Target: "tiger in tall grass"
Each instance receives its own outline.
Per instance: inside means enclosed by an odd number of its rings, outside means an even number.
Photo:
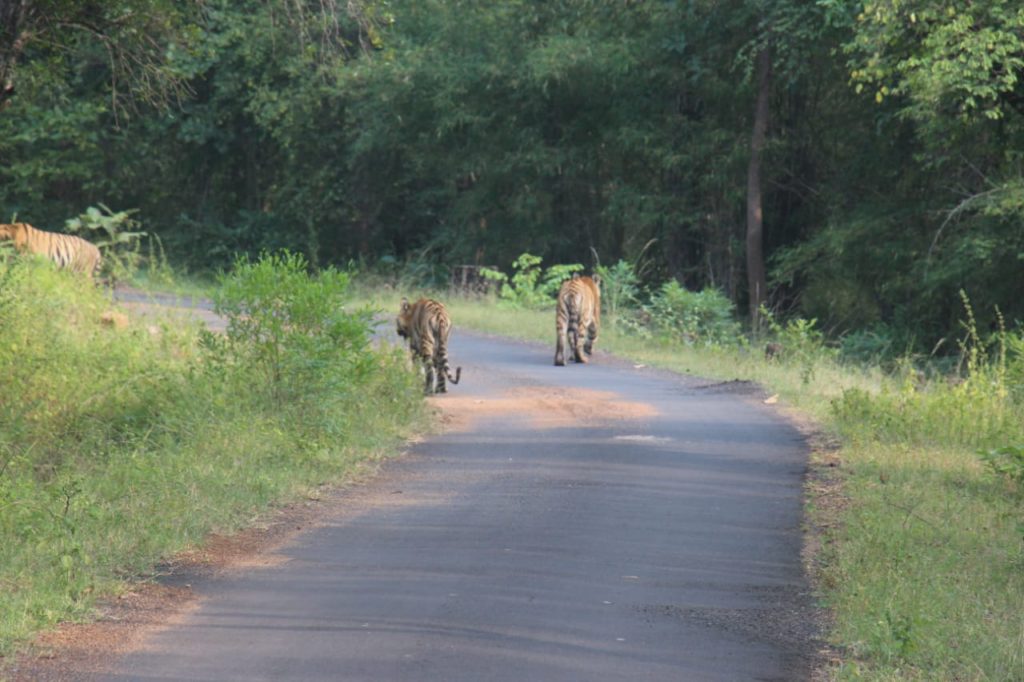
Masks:
[[[574,272],[572,278],[562,283],[557,299],[556,316],[556,328],[557,338],[554,362],[555,366],[565,366],[565,350],[567,346],[571,350],[573,361],[586,364],[598,337],[600,322],[600,277],[596,275],[590,276],[581,276]]]
[[[396,321],[397,332],[400,337],[407,339],[414,360],[422,360],[426,373],[425,393],[430,394],[447,392],[447,380],[457,386],[461,376],[461,367],[457,368],[453,378],[447,351],[448,341],[452,326],[449,314],[445,306],[436,300],[423,298],[412,304],[404,297]]]
[[[99,271],[102,259],[99,249],[91,243],[76,236],[49,232],[37,229],[26,223],[0,224],[0,240],[12,240],[16,250],[22,253],[31,253],[45,256],[59,267],[86,274],[90,278],[94,277]]]

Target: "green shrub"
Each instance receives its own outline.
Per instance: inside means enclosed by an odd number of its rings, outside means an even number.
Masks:
[[[89,206],[83,214],[66,221],[66,227],[70,233],[79,233],[98,247],[103,257],[102,275],[109,280],[114,281],[129,279],[136,273],[144,258],[141,252],[141,241],[148,234],[137,230],[139,222],[131,217],[138,210],[114,211],[101,203],[98,208]]]
[[[121,330],[103,325],[101,317],[111,304],[102,292],[85,281],[33,259],[19,259],[2,269],[0,289],[0,314],[5,322],[0,328],[0,381],[2,385],[0,450],[17,445],[33,453],[33,467],[38,471],[58,469],[62,460],[72,452],[84,457],[82,443],[87,447],[109,430],[119,432],[145,427],[161,410],[163,402],[177,387],[171,376],[183,371],[183,364],[154,349],[160,342],[140,328]]]
[[[517,307],[538,308],[551,305],[562,283],[574,273],[584,270],[582,264],[557,264],[543,271],[540,265],[542,258],[528,253],[524,253],[512,263],[515,271],[510,280],[507,274],[487,268],[480,270],[483,276],[500,284],[499,299]]]
[[[887,325],[877,325],[871,328],[853,331],[842,336],[839,342],[839,356],[844,360],[864,365],[881,364],[892,359],[895,349],[895,338],[892,330]]]
[[[1005,477],[1016,485],[1020,491],[1024,491],[1024,446],[1004,446],[997,448],[979,451],[979,457],[997,474]]]
[[[649,325],[655,332],[692,346],[729,346],[741,343],[741,328],[735,317],[735,307],[727,297],[716,289],[706,289],[700,292],[691,292],[674,280],[670,280],[662,285],[643,309],[649,321]]]
[[[637,308],[640,290],[638,277],[633,266],[629,262],[620,259],[614,266],[599,266],[595,269],[601,278],[602,305],[606,312],[606,320],[615,325],[621,325],[621,314],[624,310]]]
[[[349,284],[349,274],[330,268],[309,276],[307,261],[299,254],[282,252],[278,254],[265,254],[256,262],[240,257],[231,272],[220,277],[220,287],[214,296],[215,312],[227,318],[227,331],[224,340],[210,334],[205,335],[206,348],[218,350],[211,354],[211,362],[238,361],[255,370],[275,400],[317,404],[348,393],[349,387],[359,385],[375,362],[368,348],[371,331],[372,312],[368,308],[348,313],[343,301]],[[218,347],[226,343],[228,353]]]

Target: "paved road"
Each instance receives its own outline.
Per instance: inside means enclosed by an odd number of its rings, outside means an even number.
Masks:
[[[437,401],[450,407],[491,404],[464,427],[421,442],[372,482],[358,513],[344,514],[284,547],[286,562],[194,586],[205,595],[200,608],[175,626],[155,634],[144,649],[123,659],[106,680],[418,681],[806,680],[814,630],[800,562],[801,486],[807,452],[798,433],[769,412],[743,383],[713,385],[642,369],[599,354],[589,366],[553,367],[551,347],[502,341],[457,331],[451,345],[452,360],[463,367],[463,382]],[[543,419],[545,410],[521,413],[502,397],[549,393],[559,387],[587,402],[593,391],[614,393],[614,400],[652,407],[632,417],[614,406],[587,416],[589,423]]]

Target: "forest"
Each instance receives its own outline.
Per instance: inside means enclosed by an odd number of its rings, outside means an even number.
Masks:
[[[832,339],[853,339],[879,353],[954,351],[966,294],[984,331],[1024,319],[1020,272],[1024,255],[1024,9],[1009,0],[952,1],[568,0],[398,0],[324,1],[26,0],[0,9],[0,217],[60,231],[67,220],[98,204],[132,214],[146,232],[157,237],[174,265],[195,274],[228,267],[237,255],[288,248],[317,266],[357,264],[361,269],[414,268],[440,284],[453,266],[470,264],[507,270],[521,253],[537,254],[546,263],[631,264],[649,291],[671,279],[693,292],[716,289],[749,321],[763,303],[774,315],[812,319]]]
[[[403,295],[442,297],[459,328],[546,344],[537,357],[550,369],[553,293],[575,271],[601,275],[602,328],[596,365],[610,357],[710,381],[693,390],[741,389],[797,426],[808,450],[802,485],[805,570],[829,618],[819,669],[840,680],[1024,680],[1024,200],[1024,5],[1012,0],[132,0],[0,0],[0,220],[57,232],[93,231],[110,276],[167,299],[201,293],[223,322],[223,336],[192,323],[119,311],[111,290],[0,248],[0,679],[39,631],[94,617],[94,604],[154,575],[167,559],[218,534],[252,526],[257,514],[345,482],[438,425],[404,348],[373,342]],[[452,281],[468,272],[502,286],[482,297],[453,295]]]

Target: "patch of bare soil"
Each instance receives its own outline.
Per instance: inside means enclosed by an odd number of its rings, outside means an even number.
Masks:
[[[104,673],[110,661],[138,646],[145,634],[173,625],[197,607],[199,602],[189,586],[176,587],[153,584],[143,584],[107,602],[99,609],[97,621],[88,623],[66,623],[53,630],[40,634],[27,652],[21,654],[10,664],[0,669],[0,678],[17,682],[62,682],[74,680],[91,680]]]
[[[497,398],[479,398],[450,395],[438,396],[429,399],[432,405],[440,412],[442,422],[448,431],[466,431],[478,420],[504,415],[526,416],[535,428],[554,428],[582,425],[596,425],[612,421],[641,419],[656,416],[658,412],[652,405],[621,400],[616,393],[590,390],[538,386],[512,388]]]

